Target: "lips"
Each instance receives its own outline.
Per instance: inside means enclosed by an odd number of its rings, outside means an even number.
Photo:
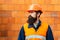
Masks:
[[[33,24],[37,19],[37,17],[35,18],[33,18],[30,14],[27,21],[29,24]]]

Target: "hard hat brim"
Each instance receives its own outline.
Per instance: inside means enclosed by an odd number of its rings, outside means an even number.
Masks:
[[[35,12],[36,10],[28,10],[27,12]],[[40,10],[38,10],[36,11],[39,11],[40,13],[44,13]]]

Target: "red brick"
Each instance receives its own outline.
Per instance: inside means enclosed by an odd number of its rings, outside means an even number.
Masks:
[[[60,37],[60,31],[53,31],[53,35],[56,37]]]
[[[60,4],[60,0],[51,0],[51,4],[56,4],[56,5]]]
[[[10,31],[11,30],[20,30],[20,26],[21,28],[20,24],[12,24]]]
[[[25,0],[25,4],[32,4],[32,0]]]
[[[0,16],[0,25],[2,22],[2,18]]]
[[[2,19],[2,24],[8,24],[8,17],[5,18],[4,16]]]
[[[8,31],[8,35],[7,33],[8,37],[18,37],[18,35],[19,31]]]
[[[15,18],[13,17],[9,17],[8,21],[9,19],[9,24],[14,24],[15,22]]]
[[[2,31],[7,30],[5,29],[7,25],[0,24],[0,31]]]

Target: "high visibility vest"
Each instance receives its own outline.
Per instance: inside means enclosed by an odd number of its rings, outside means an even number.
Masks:
[[[24,29],[26,38],[25,36],[25,40],[46,40],[46,35],[48,28],[48,24],[46,23],[41,23],[41,25],[37,30],[37,32],[33,27],[29,28],[28,27],[28,23],[24,24]]]

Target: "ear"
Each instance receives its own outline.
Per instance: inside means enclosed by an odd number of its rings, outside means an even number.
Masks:
[[[40,17],[41,14],[39,13],[38,12],[37,17]]]

